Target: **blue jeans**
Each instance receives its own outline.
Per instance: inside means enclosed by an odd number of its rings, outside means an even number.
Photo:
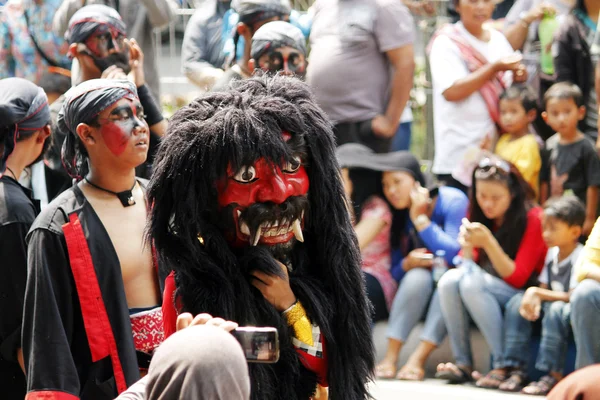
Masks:
[[[408,271],[403,277],[393,302],[388,322],[388,337],[405,343],[412,330],[427,311],[424,329],[421,336],[421,340],[438,345],[443,341],[447,332],[442,315],[438,293],[435,289],[430,269],[415,268]]]
[[[493,368],[501,368],[504,363],[504,322],[502,310],[513,296],[520,292],[502,280],[483,271],[479,266],[472,262],[467,262],[459,267],[449,271],[443,276],[438,285],[443,316],[448,330],[451,346],[456,363],[463,366],[473,366],[470,342],[470,335],[469,316],[471,317],[485,338],[493,357]]]
[[[544,315],[542,321],[542,335],[539,352],[536,362],[536,368],[541,371],[563,373],[566,359],[568,340],[571,331],[570,322],[571,305],[568,303],[557,301],[558,302],[544,303]]]
[[[523,293],[517,293],[506,305],[504,314],[505,324],[505,341],[504,366],[509,367],[521,368],[526,369],[529,358],[529,348],[532,331],[532,323],[521,316],[519,311],[521,303],[523,297]]]
[[[571,323],[577,349],[576,368],[579,369],[592,364],[600,363],[600,283],[590,279],[585,279],[576,286],[570,297],[571,307]]]
[[[411,138],[411,130],[412,122],[405,122],[400,124],[396,133],[392,140],[390,151],[410,150]]]

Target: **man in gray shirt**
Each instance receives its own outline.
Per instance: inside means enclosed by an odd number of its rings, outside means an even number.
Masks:
[[[152,29],[164,27],[174,19],[176,15],[177,4],[172,0],[64,0],[54,16],[53,27],[56,34],[63,36],[68,28],[68,22],[75,12],[86,5],[103,4],[115,9],[122,17],[127,27],[127,37],[136,39],[144,54],[144,71],[147,83],[156,99],[160,99],[160,84],[157,61],[155,51],[155,37]]]
[[[399,0],[317,0],[312,8],[313,22],[310,38],[311,51],[306,81],[312,86],[319,104],[333,121],[338,145],[350,142],[358,142],[368,146],[377,152],[388,152],[391,139],[397,130],[402,112],[407,103],[413,83],[414,62],[413,43],[415,35],[413,21],[408,9]]]

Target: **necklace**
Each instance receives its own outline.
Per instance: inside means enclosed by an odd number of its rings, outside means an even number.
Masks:
[[[12,169],[7,166],[5,168],[12,174],[14,179],[17,180],[18,180],[15,173],[14,173]]]
[[[131,189],[120,192],[115,192],[101,187],[93,183],[85,177],[84,179],[88,184],[97,189],[111,194],[117,196],[121,203],[122,203],[123,207],[127,207],[135,205],[136,203],[134,199],[132,191],[135,187],[138,181],[135,181]]]

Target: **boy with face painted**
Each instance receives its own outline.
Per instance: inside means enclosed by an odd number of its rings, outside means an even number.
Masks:
[[[212,91],[220,91],[226,89],[232,80],[244,79],[251,76],[253,70],[247,68],[251,57],[251,41],[254,34],[264,25],[273,21],[288,21],[291,11],[289,0],[234,0],[231,5],[232,9],[239,15],[239,21],[234,32],[234,46],[233,59],[229,69],[215,82]],[[243,55],[240,60],[236,58],[238,53],[237,49],[241,42],[240,38],[244,39],[243,43],[244,47]]]
[[[0,282],[0,307],[2,314],[0,321],[0,383],[3,398],[12,399],[25,398],[25,377],[22,370],[21,331],[23,300],[25,290],[27,267],[27,249],[25,237],[39,210],[39,204],[33,199],[31,191],[20,185],[18,181],[26,167],[36,162],[43,153],[50,131],[50,114],[46,95],[41,88],[22,78],[7,78],[0,81],[0,254],[3,278]]]
[[[367,399],[366,383],[373,371],[373,352],[369,324],[369,312],[364,289],[359,252],[345,203],[342,185],[334,153],[334,139],[328,120],[316,104],[308,87],[298,79],[282,76],[261,76],[237,82],[226,92],[208,93],[177,112],[170,121],[170,131],[161,144],[148,194],[151,209],[149,234],[156,246],[158,256],[174,273],[166,280],[163,307],[166,334],[174,332],[177,312],[207,313],[245,325],[277,327],[279,333],[280,359],[276,364],[249,364],[253,400],[307,400],[316,394],[317,386],[329,386],[329,399]]]
[[[157,269],[150,245],[143,239],[147,207],[144,193],[145,181],[135,178],[135,168],[146,160],[149,141],[149,131],[142,106],[133,82],[112,80],[89,80],[68,91],[58,119],[58,127],[66,136],[62,151],[62,160],[67,170],[77,183],[50,203],[36,220],[28,235],[28,276],[23,319],[23,348],[27,379],[28,399],[55,398],[112,399],[140,378],[140,368],[147,368],[152,354],[163,338],[160,290]]]
[[[248,68],[251,72],[258,68],[267,73],[280,73],[285,75],[296,76],[303,79],[306,72],[307,62],[306,58],[307,54],[306,44],[306,40],[301,30],[290,23],[283,21],[274,21],[266,24],[257,30],[252,39],[250,57]]]
[[[78,60],[81,71],[81,77],[84,82],[93,79],[103,78],[112,79],[127,79],[129,74],[135,84],[139,98],[147,116],[146,120],[149,125],[152,136],[150,152],[150,160],[137,170],[139,176],[148,177],[149,173],[151,158],[159,139],[164,133],[166,129],[166,124],[159,106],[146,83],[144,71],[144,55],[139,45],[134,39],[128,40],[125,24],[117,11],[105,5],[90,5],[79,9],[72,17],[69,22],[69,26],[65,36],[69,44],[69,56]],[[48,163],[55,170],[61,170],[60,152],[64,139],[63,132],[59,130],[53,134],[53,143],[48,156]],[[50,108],[56,117],[63,104],[65,97],[61,96]]]

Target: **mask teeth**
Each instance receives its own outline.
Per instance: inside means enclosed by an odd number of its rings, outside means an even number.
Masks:
[[[261,233],[263,230],[267,229],[267,223],[262,223],[256,231],[253,238],[251,238],[251,242],[250,242],[252,246],[256,246],[258,243],[260,239]]]
[[[250,236],[250,231],[248,226],[245,222],[241,222],[240,225],[240,232],[243,234]]]
[[[300,219],[297,219],[293,222],[292,227],[293,231],[296,238],[299,242],[304,242],[304,239],[301,227]]]

